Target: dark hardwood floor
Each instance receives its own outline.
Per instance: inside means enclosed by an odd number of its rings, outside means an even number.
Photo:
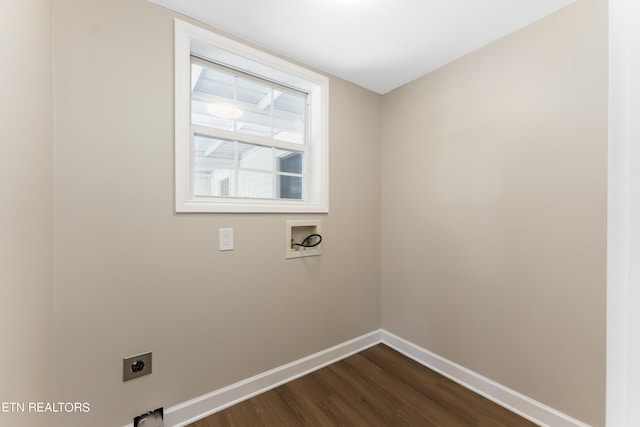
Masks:
[[[189,427],[235,426],[240,427],[301,426],[353,426],[357,427],[422,426],[456,427],[460,426],[495,427],[530,427],[534,424],[419,364],[384,345],[380,344],[210,416],[190,425]]]

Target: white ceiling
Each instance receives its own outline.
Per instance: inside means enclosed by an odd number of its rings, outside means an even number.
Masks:
[[[188,0],[149,0],[155,3],[191,17],[232,35],[382,94],[386,93],[493,41],[546,16],[577,0]]]

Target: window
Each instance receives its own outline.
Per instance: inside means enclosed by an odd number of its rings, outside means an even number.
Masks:
[[[175,138],[176,212],[328,212],[328,79],[316,73],[187,23],[175,20],[176,133]]]

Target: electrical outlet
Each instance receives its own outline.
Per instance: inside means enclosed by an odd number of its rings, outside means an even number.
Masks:
[[[225,251],[234,250],[233,228],[220,228],[219,231],[219,251]]]
[[[140,377],[141,376],[147,375],[152,373],[152,352],[147,352],[123,358],[123,382]]]

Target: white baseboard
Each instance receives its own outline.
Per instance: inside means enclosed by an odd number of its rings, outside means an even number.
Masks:
[[[170,427],[183,427],[200,419],[307,374],[379,343],[383,343],[423,365],[502,406],[543,427],[589,427],[589,426],[560,412],[463,367],[384,330],[380,329],[301,359],[263,373],[164,410],[164,425]],[[127,427],[134,427],[131,423]]]
[[[469,389],[537,424],[544,427],[589,427],[589,426],[571,417],[493,381],[481,375],[433,353],[386,331],[381,330],[382,342],[397,351]]]
[[[165,425],[173,427],[183,427],[197,420],[300,377],[340,360],[381,342],[381,331],[378,330],[282,366],[263,373],[170,408],[165,411],[164,417]]]

